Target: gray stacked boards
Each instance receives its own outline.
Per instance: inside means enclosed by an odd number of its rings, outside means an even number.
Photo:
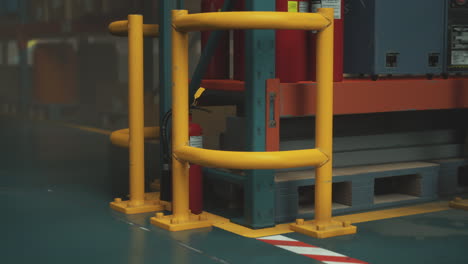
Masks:
[[[375,79],[379,75],[430,75],[441,74],[444,68],[444,49],[445,1],[437,0],[395,0],[391,1],[385,0],[347,0],[345,16],[345,33],[344,72],[348,74],[361,74],[372,75]]]
[[[468,73],[468,0],[446,0],[447,4],[447,21],[446,34],[447,54],[446,58],[447,60],[445,64],[446,68],[445,73]]]

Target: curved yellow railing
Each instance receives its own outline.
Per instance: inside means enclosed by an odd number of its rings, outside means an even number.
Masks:
[[[333,222],[331,217],[332,193],[332,142],[333,120],[333,55],[334,13],[332,8],[320,8],[317,13],[261,12],[224,12],[189,14],[187,10],[174,10],[172,14],[173,23],[172,38],[172,63],[173,81],[172,96],[172,147],[173,153],[172,166],[173,200],[172,209],[173,215],[167,218],[157,217],[152,219],[153,224],[172,230],[178,230],[203,227],[203,223],[194,221],[189,210],[189,162],[205,166],[236,169],[276,169],[311,166],[316,166],[315,191],[315,217],[314,226],[305,228],[290,226],[295,230],[311,234],[321,233],[316,237],[323,237],[354,233],[355,228]],[[317,65],[316,140],[316,149],[278,152],[239,152],[211,150],[189,147],[188,96],[188,32],[193,31],[216,30],[229,30],[232,29],[275,29],[298,30],[317,30]]]
[[[116,36],[128,36],[128,20],[120,20],[122,21],[117,21],[110,23],[108,28],[109,28],[110,33]],[[159,35],[159,25],[151,24],[143,24],[143,34],[144,36],[153,37],[158,37]]]
[[[210,12],[206,13],[177,15],[173,17],[173,24],[176,30],[182,32],[198,31],[217,30],[244,29],[278,29],[301,30],[320,30],[329,26],[331,22],[328,18],[316,13],[303,13],[281,12]]]
[[[173,162],[173,171],[174,175],[185,173],[184,162],[189,162],[210,166],[241,169],[271,169],[281,167],[319,166],[324,164],[331,159],[333,86],[332,78],[333,66],[333,36],[328,29],[333,27],[333,16],[323,13],[254,12],[223,12],[190,14],[185,10],[173,10],[173,30],[172,34],[173,52],[173,94],[178,94],[172,98],[173,120],[173,138],[172,147],[174,155],[178,160]],[[317,60],[319,67],[317,78],[318,97],[316,126],[317,138],[317,149],[292,152],[267,152],[257,153],[204,150],[187,147],[188,137],[188,78],[188,31],[199,30],[242,29],[314,29],[318,30],[327,29],[325,36],[319,35]],[[276,161],[279,165],[274,165]]]
[[[232,169],[278,169],[293,168],[311,166],[320,166],[328,161],[328,157],[318,149],[288,151],[266,152],[245,152],[221,151],[197,148],[188,146],[178,148],[173,152],[176,159],[186,160],[206,167],[212,167]]]
[[[117,146],[124,147],[128,148],[129,146],[130,134],[129,136],[130,130],[131,129],[127,128],[126,129],[122,129],[112,132],[110,136],[111,143]],[[160,133],[160,128],[158,127],[145,127],[144,130],[144,139],[159,139]]]
[[[211,226],[211,224],[202,217],[192,215],[189,210],[189,162],[206,166],[236,169],[276,169],[311,166],[316,166],[315,191],[315,216],[314,225],[310,227],[303,227],[303,221],[298,221],[297,226],[291,226],[294,230],[323,237],[354,233],[355,229],[346,224],[338,223],[331,220],[332,190],[332,142],[333,120],[333,57],[334,11],[329,8],[320,8],[317,13],[259,12],[223,12],[188,14],[187,10],[173,10],[172,15],[172,70],[173,74],[172,103],[172,147],[173,151],[172,166],[173,199],[172,208],[173,215],[166,217],[160,214],[150,220],[154,224],[174,231]],[[189,140],[188,71],[188,31],[227,30],[230,29],[276,29],[299,30],[317,30],[317,74],[316,145],[316,149],[276,152],[238,152],[201,149],[188,146]],[[143,36],[157,36],[159,29],[157,25],[144,25],[141,15],[130,15],[127,21],[117,21],[109,25],[110,31],[116,35],[129,37],[129,125],[131,132],[127,129],[112,132],[111,140],[121,146],[130,146],[130,207],[144,206],[144,138],[158,135],[157,128],[144,128],[143,115]]]

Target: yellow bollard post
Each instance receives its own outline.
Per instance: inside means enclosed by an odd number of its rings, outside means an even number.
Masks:
[[[129,82],[129,152],[130,159],[129,164],[130,168],[129,173],[130,177],[130,201],[123,201],[118,198],[111,202],[110,206],[115,210],[130,214],[158,211],[165,209],[156,197],[149,197],[145,198],[144,185],[144,107],[143,72],[143,17],[140,15],[128,15],[128,42],[129,50],[128,54]]]
[[[189,145],[189,128],[188,87],[188,32],[180,32],[173,28],[172,31],[172,58],[173,66],[172,111],[172,148],[174,152],[181,147]],[[211,222],[205,219],[200,215],[194,215],[189,212],[189,162],[177,159],[173,155],[172,162],[172,174],[173,194],[172,209],[173,215],[165,216],[161,216],[160,214],[156,217],[151,218],[151,223],[157,226],[173,231],[207,227],[212,226]],[[173,18],[179,16],[188,15],[188,10],[174,10],[172,13]]]
[[[315,219],[312,223],[298,224],[291,224],[291,229],[295,231],[319,238],[323,238],[356,233],[357,229],[353,226],[332,220],[332,162],[333,120],[333,57],[334,13],[332,8],[321,8],[317,12],[330,21],[330,25],[318,33],[317,38],[317,100],[316,123],[316,148],[326,154],[329,160],[323,165],[316,168],[315,201]]]
[[[333,37],[334,27],[333,23],[318,34],[317,42],[317,97],[316,102],[317,106],[316,115],[316,148],[325,153],[328,157],[328,162],[316,169],[315,200],[317,202],[315,205],[315,218],[318,224],[326,224],[331,220],[332,200],[332,161],[333,121],[333,46],[334,42]],[[330,18],[328,10],[322,10],[325,17]],[[331,12],[331,21],[334,21],[333,12]]]
[[[188,145],[189,138],[188,129],[189,120],[188,119],[189,112],[188,105],[188,33],[184,32],[179,32],[173,28],[172,34],[173,50],[173,79],[172,116],[172,149],[174,150],[182,146]],[[178,160],[173,157],[172,160],[173,184],[173,210],[174,218],[180,221],[186,221],[188,218],[189,203],[188,199],[189,185],[188,183],[189,165],[187,161]],[[180,11],[180,14],[187,14],[187,12]]]
[[[143,84],[143,20],[142,16],[136,15],[130,15],[128,18],[128,25],[129,51],[128,55],[129,73],[129,132],[130,146],[129,150],[130,158],[130,206],[141,206],[144,202],[144,127]]]

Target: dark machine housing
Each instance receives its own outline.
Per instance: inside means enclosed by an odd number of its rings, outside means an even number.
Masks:
[[[447,7],[447,25],[446,38],[447,40],[446,73],[468,73],[468,0],[449,0]]]
[[[344,72],[348,74],[372,75],[375,80],[379,75],[426,75],[431,76],[440,74],[444,71],[445,37],[445,32],[444,28],[446,17],[444,13],[446,9],[445,1],[437,0],[395,0],[391,1],[385,0],[347,0],[345,11],[345,37]]]

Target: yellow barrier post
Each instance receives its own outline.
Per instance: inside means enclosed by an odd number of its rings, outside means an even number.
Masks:
[[[173,215],[164,216],[162,212],[151,218],[151,224],[173,231],[198,228],[212,226],[205,213],[197,216],[190,213],[189,209],[188,184],[188,170],[189,162],[212,167],[222,167],[230,169],[274,169],[307,166],[317,166],[316,189],[316,219],[310,224],[304,224],[303,219],[298,219],[296,224],[291,224],[291,229],[316,237],[321,238],[356,233],[356,227],[350,225],[349,221],[342,222],[332,221],[332,146],[333,100],[333,26],[334,14],[333,9],[319,9],[319,13],[255,12],[229,12],[222,14],[218,12],[188,15],[187,10],[174,10],[172,14],[173,18],[172,38],[173,42],[173,99],[172,103],[173,115],[172,146],[173,160]],[[201,30],[219,30],[221,29],[279,29],[318,30],[317,83],[318,94],[317,99],[316,137],[317,148],[309,150],[261,153],[257,152],[241,152],[219,151],[189,147],[188,127],[188,31]]]
[[[110,136],[110,139],[113,145],[120,146],[118,147],[128,148],[130,143],[130,130],[131,129],[127,128],[126,129],[122,129],[112,132]],[[160,127],[144,127],[144,139],[152,140],[159,139],[160,133]]]
[[[331,25],[318,32],[317,39],[317,100],[316,123],[316,148],[324,152],[328,157],[328,162],[323,165],[316,168],[315,199],[315,220],[310,224],[304,224],[304,219],[298,219],[295,224],[291,224],[291,229],[295,231],[319,238],[324,238],[357,233],[356,226],[351,226],[349,221],[341,222],[332,220],[332,152],[333,130],[333,64],[334,28],[333,24],[334,18],[334,14],[333,9],[324,8],[317,11],[329,20]]]
[[[173,65],[172,112],[172,149],[174,150],[182,146],[189,144],[189,127],[188,88],[188,32],[180,32],[173,28],[172,31],[172,57]],[[199,215],[190,214],[189,205],[189,162],[172,157],[172,182],[173,188],[172,215],[165,216],[161,213],[157,213],[156,216],[151,218],[151,224],[173,231],[209,227],[213,224],[208,221],[203,213]],[[173,19],[179,16],[187,15],[187,10],[173,10],[172,15]]]
[[[204,149],[187,146],[183,146],[174,150],[174,156],[178,159],[190,161],[192,163],[208,167],[214,167],[243,170],[250,169],[278,169],[293,168],[311,166],[319,166],[327,162],[328,158],[321,150],[314,149],[287,151],[257,152],[223,151]]]
[[[109,28],[110,33],[116,36],[128,36],[128,30],[129,24],[128,20],[122,20],[120,21],[116,21],[111,23],[108,28]],[[146,37],[158,37],[159,35],[159,25],[151,24],[143,24],[143,35]]]
[[[257,11],[247,11],[243,12],[213,12],[192,14],[178,17],[173,19],[173,26],[179,31],[187,32],[192,31],[220,30],[239,29],[278,29],[301,30],[319,30],[328,26],[331,23],[321,15],[314,13],[273,12]]]
[[[129,173],[130,183],[130,199],[123,202],[121,198],[117,198],[109,204],[112,209],[128,214],[132,214],[159,211],[164,209],[158,198],[154,196],[145,195],[144,188],[144,125],[143,70],[143,17],[140,15],[128,15],[128,40],[129,50],[128,54],[129,68],[129,153],[130,158],[129,163],[130,169]]]

